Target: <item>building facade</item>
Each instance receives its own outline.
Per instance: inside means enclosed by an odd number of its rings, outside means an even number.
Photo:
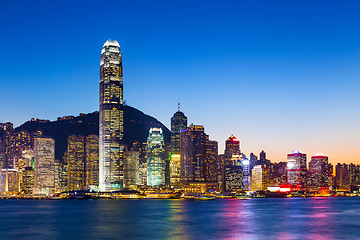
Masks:
[[[124,155],[124,187],[127,189],[136,189],[140,182],[139,177],[140,174],[139,171],[140,153],[137,151],[126,151]]]
[[[181,131],[181,142],[180,146],[181,164],[181,181],[205,181],[205,161],[206,145],[207,137],[204,131],[204,127],[200,125],[191,125],[185,129]]]
[[[266,191],[269,184],[269,170],[266,165],[256,165],[252,170],[251,186],[251,190],[254,191]]]
[[[287,155],[287,182],[294,188],[300,189],[307,186],[307,167],[306,154],[304,154],[299,151],[293,151],[292,153]]]
[[[39,137],[35,139],[35,150],[34,173],[34,189],[33,194],[50,194],[54,192],[55,182],[55,141],[53,138],[43,137]]]
[[[105,43],[101,52],[100,75],[100,101],[99,124],[99,159],[99,191],[112,191],[121,190],[123,187],[123,106],[123,73],[121,49],[117,41],[108,40]]]
[[[310,163],[309,161],[309,166],[310,182],[311,186],[322,187],[328,187],[330,186],[330,182],[329,182],[331,174],[330,171],[328,161],[328,157],[323,155],[324,154],[317,154],[316,156],[312,156]]]
[[[147,185],[152,186],[165,185],[165,157],[164,140],[163,133],[161,128],[150,128],[149,135],[147,143]]]

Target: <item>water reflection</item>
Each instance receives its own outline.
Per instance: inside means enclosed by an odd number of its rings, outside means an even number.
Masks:
[[[0,239],[358,239],[360,235],[360,198],[312,198],[310,199],[251,199],[247,200],[231,199],[218,199],[214,201],[170,200],[120,200],[70,201],[36,201],[0,200]]]

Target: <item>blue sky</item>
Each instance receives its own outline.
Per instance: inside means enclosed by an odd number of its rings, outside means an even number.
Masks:
[[[229,135],[234,134],[241,140],[242,149],[247,155],[265,150],[270,160],[281,161],[294,149],[300,149],[309,155],[321,152],[328,154],[331,162],[360,162],[358,151],[360,144],[360,99],[359,95],[360,59],[360,3],[355,1],[152,1],[10,1],[2,4],[0,11],[1,36],[0,81],[0,122],[11,121],[17,126],[33,117],[54,120],[59,116],[77,115],[81,112],[92,112],[98,109],[98,90],[100,53],[103,43],[108,39],[116,39],[120,44],[123,56],[124,74],[124,97],[127,104],[155,117],[169,127],[172,114],[177,110],[177,102],[179,97],[182,109],[189,119],[189,123],[203,124],[211,139],[219,141],[219,151],[223,152],[224,142]]]

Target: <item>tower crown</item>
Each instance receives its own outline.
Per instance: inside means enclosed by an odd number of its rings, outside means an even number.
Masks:
[[[116,40],[112,40],[110,39],[108,40],[104,43],[103,48],[109,46],[111,46],[120,47],[118,42]]]

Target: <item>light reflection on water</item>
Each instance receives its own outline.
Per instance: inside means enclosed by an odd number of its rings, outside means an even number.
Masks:
[[[33,200],[0,200],[0,239],[7,239],[148,239],[356,239],[360,239],[360,198],[318,198],[302,199],[251,199],[247,200],[231,199],[220,199],[213,201],[170,200],[79,200],[57,201]]]

